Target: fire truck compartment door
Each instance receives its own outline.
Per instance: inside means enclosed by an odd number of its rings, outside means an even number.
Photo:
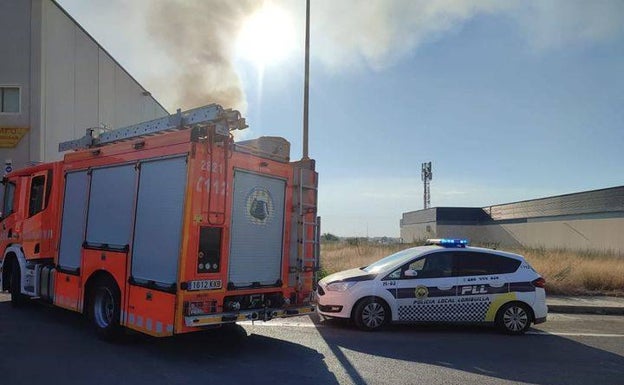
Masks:
[[[86,236],[86,243],[92,247],[105,247],[115,250],[123,250],[129,247],[133,222],[134,203],[136,192],[136,178],[137,174],[134,163],[125,165],[101,167],[92,169]]]
[[[88,192],[89,178],[86,171],[81,171],[77,172],[70,172],[66,174],[65,190],[62,210],[62,215],[61,234],[59,256],[59,265],[62,269],[71,270],[77,270],[80,266],[82,246],[84,239]]]
[[[167,158],[142,162],[140,168],[139,185],[132,257],[132,276],[135,281],[140,282],[152,281],[169,286],[177,281],[178,264],[181,244],[185,193],[187,178],[187,165],[185,157]]]
[[[258,283],[262,285],[275,285],[281,277],[281,267],[283,247],[285,190],[286,182],[281,179],[236,170],[234,177],[234,188],[232,210],[231,239],[228,278],[229,282],[237,287],[243,287]]]

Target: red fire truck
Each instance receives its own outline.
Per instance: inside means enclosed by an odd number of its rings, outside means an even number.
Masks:
[[[101,338],[113,338],[126,328],[155,336],[169,336],[245,320],[264,320],[313,312],[312,297],[315,272],[318,264],[320,218],[316,217],[318,176],[312,159],[290,162],[290,143],[279,137],[267,137],[235,142],[231,131],[248,127],[239,113],[213,104],[151,121],[103,133],[95,137],[91,128],[82,139],[59,144],[59,151],[69,151],[61,161],[37,165],[12,172],[3,179],[2,217],[0,223],[0,288],[11,293],[12,305],[19,306],[31,298],[88,315]]]

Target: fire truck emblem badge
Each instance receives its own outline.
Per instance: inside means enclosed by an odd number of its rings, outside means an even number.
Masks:
[[[273,200],[268,190],[263,187],[254,187],[248,195],[246,201],[247,212],[249,215],[248,217],[251,222],[258,225],[263,225],[269,222],[273,213]]]
[[[423,286],[419,286],[415,288],[415,295],[416,299],[423,299],[427,297],[428,295],[428,291],[427,287]]]

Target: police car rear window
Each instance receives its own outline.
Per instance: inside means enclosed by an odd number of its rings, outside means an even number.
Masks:
[[[516,271],[521,263],[522,261],[493,254],[472,252],[465,252],[461,253],[456,253],[457,257],[456,264],[456,274],[459,276],[481,275],[500,274],[511,273]]]

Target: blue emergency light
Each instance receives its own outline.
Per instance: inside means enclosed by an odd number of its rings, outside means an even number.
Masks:
[[[440,239],[427,239],[426,244],[427,245],[436,245],[446,247],[457,247],[461,248],[466,246],[467,244],[468,246],[468,240],[464,239],[447,239],[444,238]]]

